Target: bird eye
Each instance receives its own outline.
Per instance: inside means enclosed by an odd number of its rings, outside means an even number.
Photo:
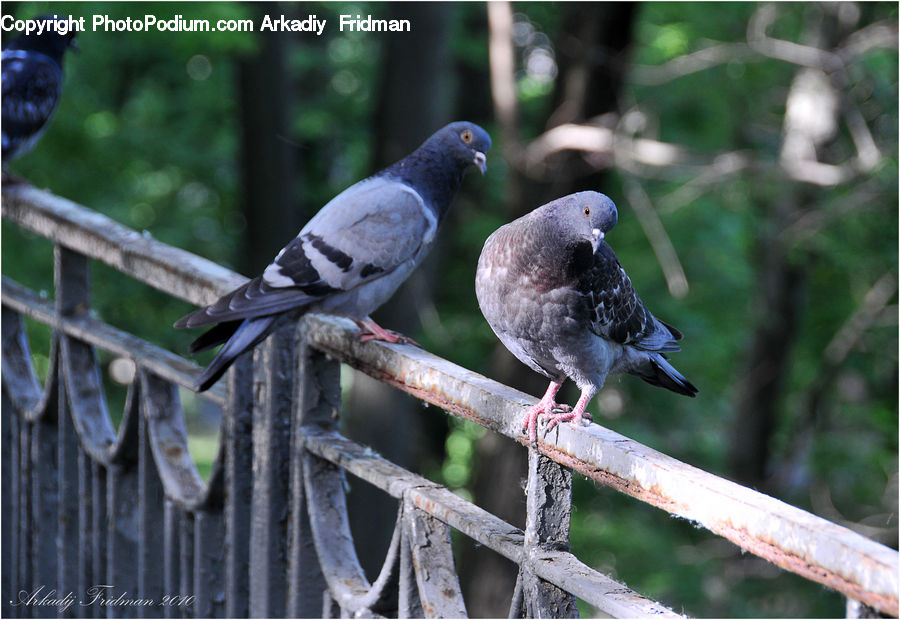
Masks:
[[[590,217],[591,213],[591,210],[589,206],[585,205],[583,208],[583,212],[585,216]]]
[[[473,136],[472,132],[470,130],[466,129],[460,135],[460,137],[464,143],[468,144],[472,142]]]

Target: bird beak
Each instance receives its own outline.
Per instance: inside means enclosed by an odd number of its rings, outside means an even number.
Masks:
[[[605,235],[600,229],[594,228],[592,231],[592,243],[594,252],[596,252],[600,242],[604,239]]]
[[[483,152],[475,151],[474,156],[473,162],[478,168],[482,174],[485,174],[487,169],[486,160],[486,156]]]

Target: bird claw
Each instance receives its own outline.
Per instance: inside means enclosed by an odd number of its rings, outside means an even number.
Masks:
[[[592,418],[591,414],[585,411],[579,415],[577,411],[572,411],[568,405],[559,405],[550,411],[543,413],[538,416],[539,420],[544,422],[546,427],[544,432],[545,436],[555,427],[563,422],[569,422],[574,426],[589,426],[592,422]],[[532,443],[536,446],[536,437]]]
[[[542,422],[546,423],[546,428],[545,433],[550,430],[563,418],[566,420],[574,418],[570,406],[565,404],[549,403],[551,404],[541,402],[532,407],[527,414],[523,426],[523,432],[527,432],[529,436],[531,446],[537,448],[537,427]]]
[[[526,414],[522,429],[528,436],[531,447],[537,449],[537,428],[538,422],[546,413],[544,406],[542,408],[543,403],[538,403],[529,409]]]
[[[373,330],[369,325],[361,326],[360,330],[356,336],[361,343],[365,343],[371,341],[380,341],[395,344],[407,344],[422,348],[420,344],[410,337],[393,331],[378,327],[378,330]]]
[[[537,438],[537,426],[544,421],[545,427],[544,435],[562,422],[570,421],[575,426],[589,426],[592,422],[592,416],[585,409],[587,404],[595,392],[585,390],[574,408],[566,404],[556,403],[555,397],[562,384],[553,380],[540,401],[529,407],[526,413],[522,431],[528,434],[530,446],[537,449],[538,445]]]

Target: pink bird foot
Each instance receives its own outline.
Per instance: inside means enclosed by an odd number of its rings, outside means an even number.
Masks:
[[[570,421],[575,425],[586,425],[592,423],[592,417],[590,413],[586,412],[579,413],[575,410],[558,413],[549,413],[542,416],[547,422],[547,431],[552,430],[557,424]]]
[[[560,405],[555,402],[555,396],[561,387],[562,383],[551,382],[546,392],[539,402],[529,408],[526,412],[522,430],[527,433],[532,446],[536,447],[537,443],[537,423],[539,418],[544,417],[548,417],[552,418],[560,415],[567,415],[569,411],[569,406],[564,404]],[[562,413],[553,413],[554,410],[561,411]]]
[[[361,331],[356,335],[359,341],[365,343],[373,340],[396,344],[410,344],[421,348],[421,345],[411,338],[394,331],[385,329],[381,327],[370,318],[363,320],[355,320]]]
[[[595,393],[589,390],[582,393],[574,409],[562,413],[545,415],[547,422],[547,433],[551,430],[558,424],[564,422],[571,422],[574,426],[584,425],[588,425],[592,422],[592,418],[591,414],[585,411],[587,405]]]
[[[585,411],[587,405],[593,396],[595,392],[589,390],[582,393],[574,409],[564,404],[557,404],[554,398],[561,387],[561,383],[551,382],[547,391],[539,402],[534,405],[527,411],[522,431],[527,431],[532,447],[537,447],[537,425],[539,418],[547,421],[546,432],[550,431],[558,424],[564,422],[570,422],[574,425],[581,425],[590,424],[592,420],[591,414]]]

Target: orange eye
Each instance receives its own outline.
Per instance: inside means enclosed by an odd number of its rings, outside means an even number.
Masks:
[[[591,213],[591,211],[590,207],[586,205],[586,206],[583,207],[583,212],[586,217],[590,217]]]
[[[466,129],[460,135],[460,137],[464,143],[468,144],[472,141],[473,137],[472,133],[470,130]]]

